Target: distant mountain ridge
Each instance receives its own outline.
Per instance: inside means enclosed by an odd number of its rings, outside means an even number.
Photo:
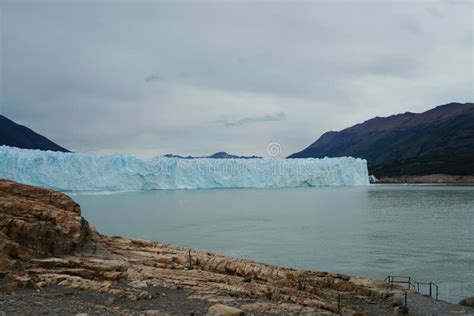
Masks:
[[[420,175],[424,174],[453,172],[453,174],[474,174],[474,103],[449,103],[419,114],[409,112],[385,117],[377,117],[337,132],[328,132],[324,134],[315,142],[303,150],[287,158],[328,157],[352,156],[367,159],[370,171],[379,176]]]
[[[31,149],[48,150],[62,152],[68,152],[70,151],[58,145],[47,138],[39,134],[24,126],[20,125],[9,119],[4,116],[0,115],[0,145],[4,145],[12,147],[27,149]]]
[[[251,156],[240,156],[229,154],[225,152],[218,152],[208,156],[200,156],[194,157],[190,155],[188,156],[183,156],[172,154],[165,154],[164,157],[172,158],[189,159],[200,159],[204,158],[217,159],[259,159],[263,158],[255,155]]]

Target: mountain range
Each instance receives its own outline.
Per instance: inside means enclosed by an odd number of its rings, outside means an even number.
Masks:
[[[337,132],[332,131],[324,134],[316,141],[301,151],[291,155],[287,158],[329,157],[352,156],[367,159],[370,172],[378,177],[388,176],[437,174],[474,175],[474,103],[449,103],[422,113],[414,113],[408,112],[387,117],[377,117]]]
[[[316,141],[301,151],[291,155],[287,158],[316,158],[350,156],[363,158],[368,161],[369,172],[377,177],[389,177],[429,175],[436,174],[459,175],[474,175],[474,103],[448,103],[422,113],[414,113],[408,112],[387,117],[377,117],[337,132],[333,131],[325,133]],[[29,149],[35,149],[65,152],[69,151],[41,135],[24,126],[20,125],[5,117],[0,114],[0,145]],[[212,155],[198,157],[169,154],[164,156],[185,159],[207,158],[222,159],[256,159],[262,157],[254,156],[242,156],[232,155],[225,152],[218,152]]]
[[[183,156],[172,154],[165,154],[164,157],[172,158],[189,159],[198,159],[202,158],[219,159],[259,159],[263,158],[255,155],[251,156],[240,156],[229,154],[225,152],[218,152],[208,156],[199,156],[195,157],[190,155],[188,156]]]
[[[56,151],[63,152],[68,152],[70,151],[58,145],[47,138],[39,134],[24,126],[20,125],[5,117],[0,114],[0,145],[4,145],[12,147],[16,147],[26,149],[35,149]]]

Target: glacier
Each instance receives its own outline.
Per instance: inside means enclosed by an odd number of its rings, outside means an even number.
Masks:
[[[61,191],[126,191],[168,189],[227,188],[267,188],[313,186],[360,186],[370,184],[366,160],[351,157],[311,159],[195,159],[191,160],[158,156],[146,160],[127,155],[95,155],[80,153],[68,153],[23,149],[4,146],[0,146],[0,177],[23,183],[45,187]]]

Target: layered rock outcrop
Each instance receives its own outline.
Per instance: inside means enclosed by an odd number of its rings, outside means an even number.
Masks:
[[[81,216],[79,205],[66,195],[49,190],[20,184],[11,181],[0,180],[0,270],[11,269],[20,269],[33,258],[38,258],[72,253],[76,249],[84,246],[89,239],[90,235],[89,225]]]

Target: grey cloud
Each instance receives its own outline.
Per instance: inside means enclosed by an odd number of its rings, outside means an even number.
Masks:
[[[184,3],[165,2],[123,2],[112,4],[108,1],[59,3],[55,1],[6,1],[1,7],[1,77],[3,86],[0,113],[34,129],[66,147],[76,151],[93,152],[155,153],[169,152],[198,155],[223,150],[242,155],[265,155],[268,142],[274,139],[281,144],[285,155],[300,150],[328,129],[337,130],[373,117],[408,111],[420,111],[451,101],[472,101],[473,74],[465,69],[473,69],[472,4],[433,2],[434,14],[430,14],[426,1],[384,4],[371,1],[367,2],[205,2],[188,0]],[[436,10],[441,10],[445,20],[438,19]],[[254,116],[248,113],[268,113]],[[225,118],[216,123],[215,117]]]
[[[286,114],[282,112],[278,113],[260,116],[248,117],[243,118],[236,121],[224,123],[225,126],[230,127],[235,127],[254,123],[263,122],[275,122],[284,120],[286,118]]]
[[[164,77],[153,74],[151,74],[149,75],[144,78],[145,82],[151,82],[164,80]]]

